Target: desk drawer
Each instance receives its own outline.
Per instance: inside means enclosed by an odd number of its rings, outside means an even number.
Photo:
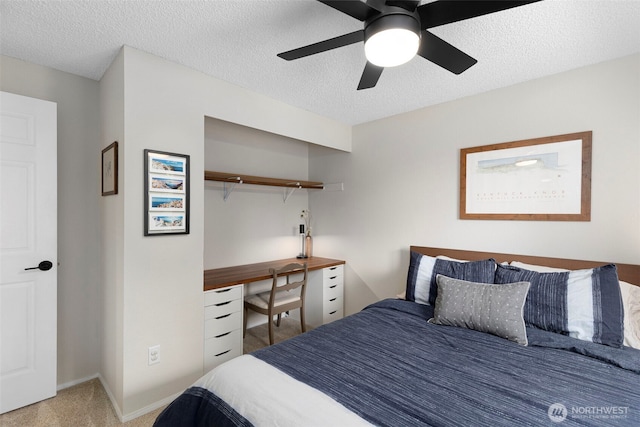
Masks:
[[[341,318],[343,317],[343,299],[344,298],[340,297],[325,302],[323,310],[323,323],[325,324]]]
[[[338,297],[342,298],[343,296],[343,288],[344,286],[342,282],[338,283],[336,283],[330,284],[326,286],[323,292],[323,299],[326,301],[330,299]]]
[[[206,373],[223,363],[241,355],[242,355],[242,351],[232,350],[228,351],[218,355],[205,355],[204,360],[204,372]]]
[[[242,300],[236,298],[236,300],[221,302],[217,304],[213,305],[205,306],[204,311],[204,316],[205,320],[211,319],[218,318],[227,314],[240,311],[242,308]]]
[[[242,331],[238,329],[220,337],[206,339],[204,345],[204,366],[205,372],[226,361],[241,355],[242,353]]]
[[[221,335],[234,330],[242,328],[242,311],[237,311],[223,316],[206,320],[204,325],[205,333],[205,339],[206,339]]]
[[[325,314],[329,313],[329,314],[334,312],[335,311],[343,311],[343,298],[341,297],[336,297],[338,298],[333,298],[324,302],[324,310],[323,310]]]
[[[205,357],[209,355],[219,356],[223,353],[227,352],[227,350],[233,350],[239,348],[242,344],[242,331],[238,329],[222,335],[206,339],[204,350]]]
[[[238,285],[205,292],[204,306],[208,306],[223,303],[228,301],[240,299],[242,296],[242,285]]]
[[[325,283],[332,281],[334,281],[339,278],[341,282],[344,274],[344,265],[338,265],[336,266],[330,267],[323,269],[323,278]]]

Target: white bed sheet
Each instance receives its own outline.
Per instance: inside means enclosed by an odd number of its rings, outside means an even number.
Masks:
[[[293,427],[308,426],[308,427],[333,425],[356,427],[372,425],[325,394],[293,378],[274,367],[250,355],[243,355],[220,365],[198,380],[194,385],[210,390],[232,407],[242,416],[256,426]]]

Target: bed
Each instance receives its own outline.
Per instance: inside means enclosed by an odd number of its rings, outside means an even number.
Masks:
[[[640,351],[630,345],[638,346],[640,319],[640,266],[457,250],[412,246],[405,298],[386,299],[370,305],[358,313],[280,343],[231,360],[209,372],[178,397],[158,417],[154,426],[202,425],[213,426],[437,426],[640,425]],[[586,300],[588,317],[577,307]],[[550,306],[541,308],[531,305],[539,301]]]

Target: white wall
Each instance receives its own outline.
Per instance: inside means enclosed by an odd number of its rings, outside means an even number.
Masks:
[[[209,269],[293,257],[300,252],[298,224],[303,223],[300,217],[302,210],[308,208],[308,192],[319,191],[302,189],[293,191],[284,202],[285,190],[280,187],[248,185],[236,185],[225,202],[224,197],[224,184],[220,182],[206,181],[204,195],[205,205],[204,268]],[[208,117],[205,124],[205,170],[278,178],[288,178],[294,180],[308,180],[308,143]]]
[[[97,374],[100,364],[100,326],[99,309],[101,264],[100,229],[100,170],[101,164],[99,140],[100,122],[98,96],[98,83],[92,80],[0,55],[0,90],[56,102],[58,107],[58,259],[60,264],[57,270],[58,278],[58,386],[64,386]]]
[[[122,282],[117,275],[103,284],[115,301],[116,311],[121,304],[122,310],[112,324],[105,324],[104,355],[117,362],[106,361],[103,365],[114,369],[117,379],[107,379],[107,386],[115,397],[116,409],[125,420],[144,412],[187,387],[203,372],[203,304],[204,198],[205,116],[234,122],[263,131],[334,147],[350,148],[351,129],[347,126],[248,91],[132,48],[124,47],[121,60],[113,66],[124,68],[113,72],[123,74],[124,104],[115,96],[102,107],[123,111],[124,134],[120,150],[123,206],[121,227],[114,236],[104,232],[105,247],[119,247],[118,239],[122,239],[122,248],[115,265],[122,265]],[[143,237],[143,152],[146,148],[189,155],[191,176],[190,235]],[[148,346],[160,345],[160,364],[147,366]],[[116,135],[119,131],[117,120],[104,125],[103,135]],[[109,337],[119,340],[113,349],[107,349]],[[233,247],[237,239],[229,237],[222,244]],[[117,398],[121,380],[122,400]],[[122,356],[122,373],[118,372]],[[123,332],[119,338],[120,324]]]
[[[409,245],[416,245],[634,263],[640,263],[640,74],[640,54],[568,72],[354,127],[352,153],[338,153],[317,146],[310,149],[310,178],[345,183],[345,192],[310,194],[310,206],[317,220],[316,248],[346,260],[346,311],[351,314],[376,299],[392,296],[405,287]],[[593,130],[592,201],[592,218],[590,222],[500,221],[459,220],[459,153],[462,148]]]
[[[350,314],[373,300],[393,295],[404,287],[410,244],[640,263],[640,100],[640,54],[354,127],[352,146],[350,128],[244,90],[127,47],[104,78],[103,84],[2,56],[0,90],[58,102],[60,267],[59,272],[59,384],[64,384],[101,372],[121,414],[127,419],[188,386],[202,371],[202,288],[203,252],[207,253],[207,267],[217,267],[249,253],[258,261],[259,250],[246,248],[251,236],[216,235],[214,246],[204,245],[206,208],[211,201],[217,214],[240,219],[234,227],[242,228],[240,214],[249,213],[250,235],[267,229],[264,241],[274,241],[284,231],[283,252],[289,253],[286,231],[307,199],[314,216],[314,250],[320,255],[346,259],[346,309]],[[592,222],[458,221],[459,152],[460,148],[581,131],[593,129]],[[233,193],[225,205],[220,190],[207,188],[200,178],[206,165],[222,169],[242,166],[234,156],[216,158],[216,152],[256,154],[262,147],[254,142],[228,144],[205,130],[210,123],[205,117],[213,117],[315,144],[309,146],[308,179],[332,183],[344,182],[346,191],[295,193],[286,205],[279,205],[280,192],[246,189]],[[143,237],[142,188],[144,147],[192,155],[191,235]],[[121,144],[120,195],[100,198],[100,150],[115,139]],[[276,165],[303,155],[295,141],[281,150],[276,140],[267,140]],[[257,200],[266,208],[284,208],[272,218],[275,225],[260,226],[247,207]],[[161,344],[162,363],[149,367],[146,363],[148,345]],[[257,169],[268,166],[252,156],[251,173],[271,175],[272,170]],[[211,151],[205,148],[204,137],[214,140]],[[315,145],[335,146],[336,141],[343,152]],[[229,252],[216,252],[223,244]]]
[[[101,314],[101,363],[99,371],[112,400],[116,403],[116,410],[121,417],[124,398],[123,370],[124,362],[123,350],[124,318],[124,238],[122,230],[124,229],[124,194],[127,183],[125,179],[124,169],[127,158],[123,155],[125,151],[124,124],[125,115],[124,106],[124,56],[122,50],[112,63],[100,82],[101,146],[106,147],[114,141],[118,141],[118,194],[103,197],[101,201],[102,220],[101,225],[102,265],[100,310]]]
[[[188,386],[202,371],[202,292],[204,201],[203,167],[206,116],[239,123],[271,137],[261,140],[277,153],[263,152],[263,157],[245,165],[252,173],[268,155],[272,161],[263,174],[282,170],[282,177],[307,178],[306,141],[349,151],[351,144],[351,127],[307,112],[126,47],[118,56],[100,83],[4,56],[0,57],[0,90],[57,102],[58,106],[59,233],[58,306],[58,384],[64,387],[100,373],[121,417],[129,419]],[[142,151],[144,147],[192,155],[191,236],[142,238]],[[230,249],[223,260],[214,255],[215,262],[249,262],[263,253],[248,243],[263,231],[272,254],[289,254],[296,244],[292,229],[298,221],[299,211],[308,206],[306,190],[294,193],[286,204],[279,202],[281,195],[270,190],[256,192],[263,204],[248,196],[256,189],[242,189],[232,196],[236,204],[227,204],[227,218],[246,211],[251,227],[235,226],[246,231],[244,240],[226,234],[213,240]],[[100,150],[115,140],[120,144],[119,195],[100,197]],[[146,365],[147,347],[160,343],[163,363],[150,367]],[[257,207],[273,212],[269,225],[259,224]],[[236,166],[214,161],[214,167]],[[220,190],[206,191],[213,199]],[[274,139],[272,133],[283,135],[281,140]],[[253,209],[243,210],[248,202]],[[252,149],[263,150],[257,144]]]

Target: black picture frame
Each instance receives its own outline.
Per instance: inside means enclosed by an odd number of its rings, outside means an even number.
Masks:
[[[114,142],[102,150],[102,166],[101,170],[102,176],[101,182],[102,196],[114,195],[118,194],[118,142],[114,140]]]
[[[168,152],[149,149],[144,149],[144,236],[189,234],[190,212],[190,156],[182,154]]]

